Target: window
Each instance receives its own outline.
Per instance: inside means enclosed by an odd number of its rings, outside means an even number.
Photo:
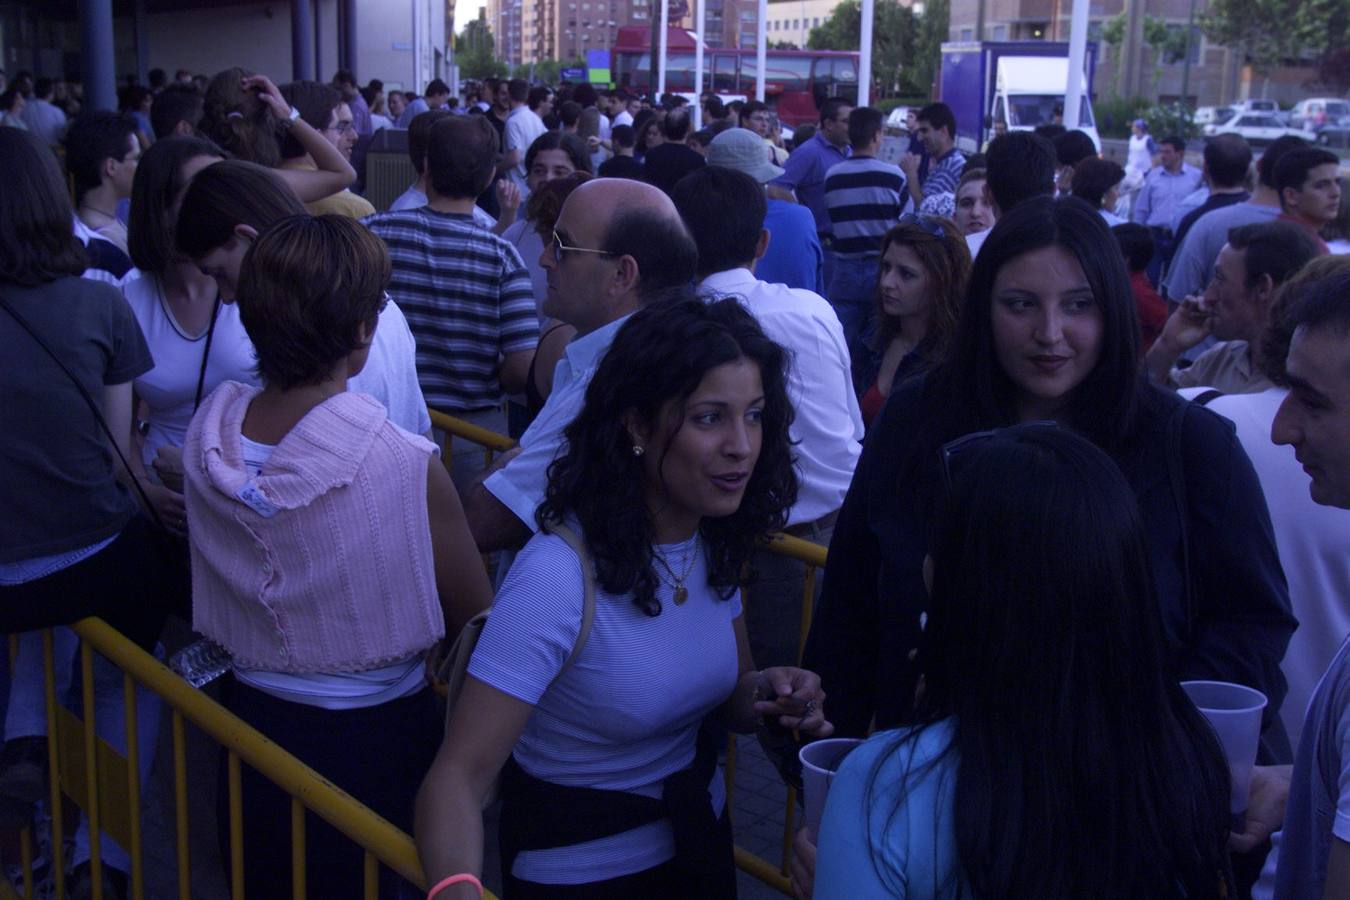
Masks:
[[[820,17],[813,17],[813,27],[819,27],[820,23]]]
[[[993,29],[993,40],[998,41],[1007,41],[1007,25],[995,25]]]
[[[973,28],[962,28],[960,32],[960,40],[964,42],[973,40],[973,35],[974,33]]]

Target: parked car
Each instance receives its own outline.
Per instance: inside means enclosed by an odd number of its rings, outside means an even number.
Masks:
[[[1225,122],[1214,123],[1204,126],[1203,133],[1206,137],[1228,133],[1238,134],[1254,146],[1264,146],[1285,135],[1294,135],[1310,141],[1315,140],[1313,132],[1290,128],[1281,123],[1272,113],[1239,112]]]
[[[1238,112],[1257,113],[1264,113],[1273,114],[1279,112],[1279,105],[1277,101],[1272,99],[1254,98],[1250,98],[1241,102],[1238,106]]]
[[[906,121],[908,113],[915,108],[907,106],[898,106],[889,113],[885,122],[885,130],[892,133],[907,132],[907,128]]]
[[[1308,98],[1301,101],[1292,108],[1290,119],[1290,125],[1307,130],[1316,130],[1318,126],[1329,124],[1336,125],[1341,119],[1350,118],[1350,101],[1337,98]]]
[[[1350,148],[1350,116],[1346,116],[1335,122],[1330,122],[1315,128],[1316,142],[1320,145],[1325,147]]]
[[[1225,122],[1232,118],[1237,112],[1236,108],[1231,106],[1201,106],[1196,109],[1193,119],[1194,123],[1201,126],[1218,123]]]

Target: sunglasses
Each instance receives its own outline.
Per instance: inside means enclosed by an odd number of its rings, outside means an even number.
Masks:
[[[562,264],[566,252],[571,252],[589,253],[604,256],[615,256],[613,252],[603,250],[570,246],[564,243],[555,228],[552,233],[552,240],[551,245],[553,257],[556,264]]]
[[[966,465],[977,455],[976,451],[990,442],[1006,435],[1014,429],[1041,428],[1059,428],[1058,424],[1051,420],[1038,420],[1007,428],[994,429],[971,433],[944,444],[939,451],[942,474],[944,493],[950,494],[954,483],[962,468]]]
[[[900,224],[915,225],[930,235],[944,240],[947,236],[942,224],[930,216],[913,213],[907,213],[898,220]]]

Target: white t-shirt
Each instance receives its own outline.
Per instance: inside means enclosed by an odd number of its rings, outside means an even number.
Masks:
[[[367,361],[361,372],[348,380],[348,391],[370,394],[386,408],[391,422],[413,434],[424,435],[430,430],[431,424],[423,394],[417,377],[415,339],[400,308],[391,300],[381,313]]]
[[[1292,447],[1275,445],[1271,440],[1271,424],[1288,390],[1276,387],[1259,393],[1227,394],[1209,401],[1208,408],[1231,420],[1258,476],[1267,501],[1280,559],[1287,578],[1292,609],[1300,624],[1290,641],[1281,666],[1288,682],[1288,692],[1279,712],[1296,750],[1311,695],[1350,630],[1350,553],[1350,511],[1314,503],[1309,494],[1310,479],[1297,461]],[[1192,398],[1207,388],[1181,389],[1180,395]]]
[[[158,277],[144,274],[123,284],[123,293],[140,326],[155,363],[154,368],[133,381],[136,394],[147,404],[149,411],[149,429],[142,448],[143,461],[150,476],[155,477],[152,464],[160,447],[182,447],[195,407],[196,392],[206,341],[206,331],[192,337],[174,320],[164,299]],[[238,305],[222,303],[217,317],[203,384],[202,399],[208,396],[222,381],[231,380],[257,386],[261,384],[254,371],[255,358],[253,346],[240,320]]]
[[[991,225],[991,227],[977,233],[966,235],[965,238],[972,261],[976,258],[983,244],[993,229]]]
[[[518,251],[530,275],[541,330],[548,317],[541,308],[547,293],[547,274],[538,262],[545,246],[534,223],[524,218],[519,218],[502,233],[502,238],[512,244]]]
[[[504,135],[504,148],[507,153],[518,151],[519,156],[517,164],[510,171],[512,179],[521,190],[523,199],[528,193],[526,182],[525,155],[532,143],[547,130],[541,118],[526,106],[521,106],[511,112],[506,121]]]
[[[622,125],[632,126],[634,122],[633,116],[625,109],[615,116],[611,128],[612,134],[612,128]]]

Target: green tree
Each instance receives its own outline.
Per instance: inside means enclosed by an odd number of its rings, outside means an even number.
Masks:
[[[902,6],[895,0],[876,0],[874,9],[872,59],[873,77],[889,91],[911,92],[915,89],[912,75],[918,64],[915,60],[917,28],[914,14],[910,8]],[[808,49],[859,50],[861,43],[861,6],[859,0],[844,0],[822,24],[811,30],[807,44]],[[923,81],[923,90],[927,90],[927,83]],[[936,0],[945,5],[946,0]]]
[[[1201,28],[1210,40],[1239,49],[1256,73],[1266,77],[1284,61],[1305,58],[1320,62],[1342,47],[1350,24],[1350,10],[1344,0],[1214,0],[1209,9],[1200,19]]]
[[[470,21],[461,34],[456,37],[455,44],[456,62],[459,67],[461,76],[465,78],[478,79],[489,77],[500,77],[508,74],[509,65],[495,57],[494,40],[490,27],[481,18]]]
[[[911,74],[917,92],[930,97],[940,69],[941,44],[948,40],[950,28],[950,0],[931,0],[926,4],[915,45],[915,59]]]

